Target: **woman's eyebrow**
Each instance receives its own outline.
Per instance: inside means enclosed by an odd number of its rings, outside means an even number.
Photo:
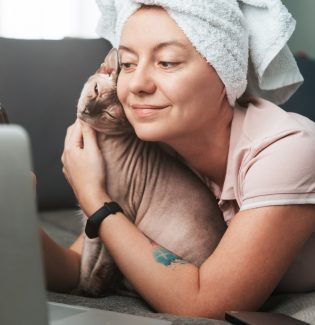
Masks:
[[[161,49],[166,47],[173,46],[179,47],[183,49],[187,49],[187,44],[184,44],[186,43],[179,41],[175,40],[173,41],[169,41],[163,42],[158,44],[153,47],[153,51],[157,51]],[[124,45],[120,45],[119,48],[119,50],[122,50],[130,52],[134,54],[136,54],[136,51],[131,48],[128,47]]]
[[[187,44],[184,43],[180,41],[174,40],[173,41],[169,41],[160,43],[155,46],[154,46],[153,50],[156,51],[169,46],[174,46],[179,47],[183,49],[187,48]]]

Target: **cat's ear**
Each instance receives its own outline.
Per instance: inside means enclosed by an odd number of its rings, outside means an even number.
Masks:
[[[102,73],[106,74],[113,75],[117,76],[119,71],[119,66],[118,51],[116,48],[112,48],[107,55],[104,60],[100,67],[97,71],[97,73]]]

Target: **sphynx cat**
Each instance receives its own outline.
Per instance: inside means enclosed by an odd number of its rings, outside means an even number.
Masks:
[[[149,238],[186,261],[200,266],[205,259],[210,256],[218,244],[226,229],[222,214],[213,195],[201,179],[171,150],[166,150],[158,143],[142,141],[137,136],[126,118],[123,108],[118,99],[116,92],[116,83],[119,72],[118,51],[112,48],[97,72],[88,79],[83,88],[77,107],[77,116],[97,130],[98,143],[106,164],[106,191],[113,201],[117,201],[123,209],[125,215]],[[85,237],[82,256],[80,281],[78,289],[81,293],[94,296],[104,295],[111,289],[118,288],[121,283],[122,276],[103,243],[98,238],[92,239]]]

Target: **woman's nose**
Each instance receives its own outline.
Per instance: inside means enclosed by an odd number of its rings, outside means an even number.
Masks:
[[[145,94],[150,94],[154,93],[156,89],[156,85],[153,78],[152,71],[150,71],[149,67],[143,66],[138,65],[138,66],[132,75],[132,77],[129,81],[129,90],[133,93],[138,95]]]

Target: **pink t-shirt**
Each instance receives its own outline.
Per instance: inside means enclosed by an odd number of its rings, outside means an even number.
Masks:
[[[222,190],[214,183],[207,184],[219,200],[219,205],[228,224],[238,211],[259,207],[274,205],[303,204],[315,204],[315,123],[301,115],[287,112],[270,102],[260,98],[256,98],[247,108],[235,107],[231,130],[230,143],[225,181]]]

